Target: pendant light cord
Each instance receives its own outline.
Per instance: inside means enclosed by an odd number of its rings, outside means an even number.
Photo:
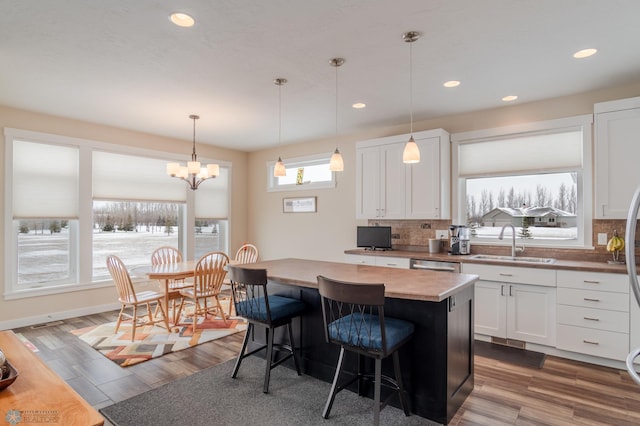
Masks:
[[[412,68],[413,68],[412,63],[412,48],[413,42],[409,42],[410,50],[410,68],[409,72],[410,76],[410,126],[410,132],[412,135],[413,131],[413,89]]]
[[[335,129],[335,136],[337,140],[338,130],[338,66],[335,66],[335,72],[336,76],[335,81]]]
[[[197,158],[196,152],[195,133],[196,119],[194,116],[193,121],[193,142],[192,161],[194,161],[195,162]]]

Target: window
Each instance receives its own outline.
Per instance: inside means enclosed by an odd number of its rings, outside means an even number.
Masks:
[[[288,159],[284,161],[286,169],[286,176],[278,177],[273,176],[275,161],[267,163],[268,183],[268,191],[279,191],[304,189],[335,188],[335,175],[329,168],[331,153]]]
[[[578,117],[476,132],[471,132],[452,135],[454,143],[454,172],[458,177],[455,198],[458,202],[457,220],[472,228],[472,238],[475,243],[496,243],[498,235],[504,226],[513,225],[519,238],[526,240],[526,245],[582,247],[591,246],[591,116]]]
[[[166,162],[175,158],[148,150],[34,132],[5,128],[5,207],[8,213],[5,218],[5,255],[4,298],[11,299],[63,292],[109,285],[105,260],[108,255],[114,253],[121,257],[130,270],[140,264],[148,264],[151,252],[161,245],[177,246],[188,259],[196,254],[195,217],[205,217],[216,227],[216,245],[209,243],[204,246],[226,251],[228,246],[228,215],[230,175],[230,164],[220,164],[220,176],[205,183],[196,191],[189,190],[185,182],[166,176]]]
[[[184,252],[181,242],[181,230],[185,227],[180,225],[180,219],[183,215],[184,204],[171,203],[114,201],[93,201],[93,278],[97,280],[109,278],[109,274],[106,265],[106,258],[111,254],[116,253],[123,261],[133,276],[135,267],[149,264],[151,253],[157,248],[163,246],[170,246],[179,248]]]

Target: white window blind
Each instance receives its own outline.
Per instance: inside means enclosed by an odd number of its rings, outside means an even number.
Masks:
[[[76,147],[37,143],[14,139],[13,144],[13,219],[40,218],[62,218],[73,219],[78,217],[79,205],[79,153]]]
[[[494,140],[475,141],[470,143],[460,143],[459,148],[459,176],[463,177],[515,173],[548,170],[565,170],[582,167],[582,130],[573,130],[559,133],[531,135]]]
[[[224,219],[228,219],[229,171],[229,167],[220,167],[220,173],[217,178],[208,180],[202,183],[195,192],[195,218]]]
[[[137,200],[185,202],[187,186],[185,182],[168,176],[166,172],[166,160],[98,151],[93,151],[93,198],[100,199]]]

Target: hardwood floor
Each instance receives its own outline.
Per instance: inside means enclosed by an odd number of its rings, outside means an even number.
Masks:
[[[475,356],[475,389],[449,425],[636,425],[640,424],[640,388],[632,382],[625,370],[619,370],[548,356],[542,369],[521,367],[487,358]],[[88,326],[116,320],[117,311],[65,320],[42,327],[24,327],[13,331],[21,333],[39,349],[38,355],[95,408],[104,407],[235,357],[240,348],[243,334],[236,334],[123,369],[107,359],[74,336],[69,331]],[[261,420],[255,424],[264,424]]]

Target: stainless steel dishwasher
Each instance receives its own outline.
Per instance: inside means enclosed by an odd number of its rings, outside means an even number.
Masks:
[[[437,261],[430,260],[410,259],[410,269],[431,270],[457,273],[461,273],[461,268],[460,263],[455,262]]]

